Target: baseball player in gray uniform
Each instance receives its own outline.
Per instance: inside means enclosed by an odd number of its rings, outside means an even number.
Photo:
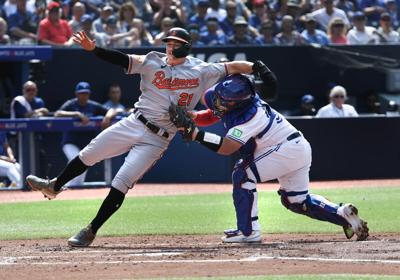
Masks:
[[[191,37],[185,29],[179,28],[172,28],[163,40],[166,44],[166,53],[152,51],[145,55],[128,55],[115,50],[96,47],[95,42],[88,38],[84,31],[74,34],[73,40],[86,50],[91,52],[101,59],[120,66],[124,67],[127,74],[141,74],[140,89],[142,93],[135,105],[134,113],[103,131],[86,146],[82,149],[77,157],[68,163],[64,170],[54,179],[43,179],[30,174],[26,179],[31,189],[40,191],[49,199],[55,198],[63,189],[64,184],[84,172],[91,166],[102,160],[129,152],[124,162],[112,182],[112,186],[109,193],[102,204],[96,216],[89,225],[68,240],[69,246],[82,247],[90,246],[98,230],[111,215],[117,211],[123,202],[125,195],[144,174],[161,157],[177,130],[169,118],[168,109],[171,103],[192,110],[198,102],[203,92],[228,74],[240,73],[249,74],[253,72],[253,63],[245,61],[236,61],[225,63],[208,63],[188,55],[191,48]]]

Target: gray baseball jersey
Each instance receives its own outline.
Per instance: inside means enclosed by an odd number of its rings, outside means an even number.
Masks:
[[[226,75],[226,69],[224,64],[213,64],[207,63],[193,57],[186,57],[185,63],[174,66],[168,66],[166,62],[167,55],[157,52],[150,52],[144,58],[142,63],[136,63],[132,56],[129,56],[130,61],[127,74],[139,73],[141,77],[140,89],[142,93],[135,105],[142,115],[155,125],[168,131],[169,135],[168,139],[153,133],[137,118],[138,114],[132,114],[103,131],[94,139],[78,154],[84,165],[91,166],[104,159],[113,157],[129,151],[124,163],[112,181],[112,186],[125,194],[162,155],[167,148],[170,141],[177,130],[169,119],[168,108],[171,103],[191,109],[195,107],[204,92]]]
[[[172,66],[167,65],[166,60],[167,56],[163,53],[153,51],[147,54],[142,64],[135,64],[131,56],[127,74],[132,74],[139,73],[141,76],[140,89],[142,93],[135,105],[149,121],[158,126],[165,129],[170,133],[175,133],[176,129],[169,119],[168,108],[171,102],[180,106],[183,106],[190,110],[194,108],[199,101],[203,93],[226,75],[226,69],[224,64],[218,63],[207,63],[199,59],[188,56],[183,64]]]

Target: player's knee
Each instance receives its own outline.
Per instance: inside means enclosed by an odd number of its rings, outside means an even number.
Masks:
[[[281,199],[281,203],[284,207],[293,212],[300,214],[305,214],[307,210],[306,199],[301,198],[300,200],[295,202],[291,201],[290,201],[288,196],[285,192],[279,191],[278,190],[278,195],[279,193]]]
[[[246,182],[247,176],[245,169],[240,167],[241,168],[235,168],[232,173],[232,181],[234,188],[240,188],[243,182],[244,184],[245,180]]]
[[[133,187],[134,183],[129,180],[122,178],[118,176],[117,176],[113,179],[112,184],[112,186],[116,189],[124,194],[126,194],[129,190],[129,189]]]

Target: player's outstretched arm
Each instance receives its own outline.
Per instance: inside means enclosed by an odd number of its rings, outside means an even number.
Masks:
[[[101,59],[113,64],[121,66],[128,70],[129,64],[129,59],[128,55],[119,51],[111,49],[106,49],[99,47],[97,47],[94,40],[90,39],[84,31],[81,31],[73,34],[73,41],[87,51],[93,52],[95,55]]]
[[[230,155],[234,153],[239,150],[243,146],[240,142],[230,139],[226,137],[222,137],[216,134],[205,131],[200,130],[196,127],[192,134],[192,140],[198,142],[202,145],[215,152],[221,155]]]

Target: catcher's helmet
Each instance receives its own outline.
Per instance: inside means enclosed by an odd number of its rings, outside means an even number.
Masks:
[[[173,50],[172,53],[176,58],[180,58],[185,57],[189,54],[191,48],[191,44],[192,42],[191,37],[188,31],[182,28],[176,27],[170,29],[166,35],[162,40],[163,42],[167,42],[169,40],[176,40],[183,43],[184,44],[180,47]]]
[[[233,74],[226,77],[213,87],[206,91],[205,96],[205,101],[208,107],[212,109],[216,115],[221,116],[227,112],[241,107],[246,105],[255,95],[255,91],[253,83],[245,76],[240,74]]]

